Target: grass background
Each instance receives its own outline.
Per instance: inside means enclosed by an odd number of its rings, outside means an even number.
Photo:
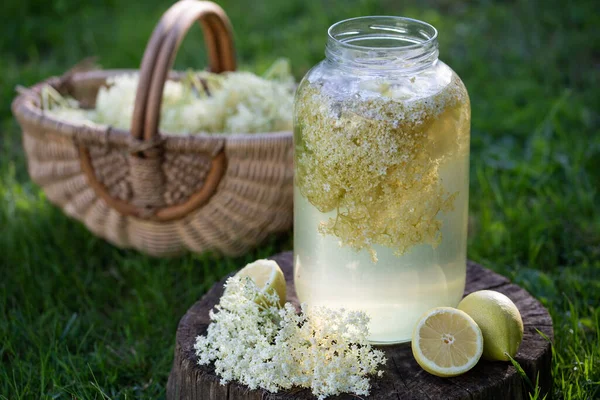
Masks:
[[[468,87],[472,103],[472,141],[469,257],[510,277],[539,298],[552,314],[555,330],[553,373],[555,398],[593,399],[600,395],[600,200],[599,196],[600,172],[600,18],[594,1],[565,2],[556,0],[471,1],[271,0],[267,1],[219,0],[234,24],[241,67],[261,72],[278,56],[289,57],[298,78],[323,57],[326,29],[331,23],[354,16],[384,14],[403,15],[428,21],[440,30],[441,58],[455,69]],[[28,179],[18,128],[9,111],[16,84],[29,85],[65,70],[86,56],[97,55],[104,68],[138,67],[149,33],[170,1],[150,0],[138,3],[113,0],[68,1],[4,0],[0,20],[0,297],[0,399],[162,399],[171,362],[176,324],[185,311],[216,279],[256,258],[292,248],[290,234],[271,239],[258,250],[235,260],[208,255],[191,255],[163,261],[115,248],[95,237],[47,202],[39,188]],[[193,28],[177,58],[177,67],[204,67],[201,31]]]

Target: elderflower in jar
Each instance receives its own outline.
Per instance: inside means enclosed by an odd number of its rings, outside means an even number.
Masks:
[[[329,29],[325,60],[318,64],[305,77],[297,90],[295,108],[295,238],[294,280],[300,301],[313,305],[361,310],[371,318],[369,339],[376,343],[392,343],[410,340],[413,327],[420,315],[434,306],[457,306],[465,288],[470,118],[469,98],[463,83],[453,70],[438,59],[437,30],[427,23],[402,17],[362,17],[339,22]]]

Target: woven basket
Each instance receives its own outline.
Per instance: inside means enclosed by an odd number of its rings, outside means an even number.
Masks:
[[[137,249],[155,256],[171,255],[188,250],[199,252],[211,250],[227,255],[239,255],[255,246],[271,233],[289,229],[292,223],[293,173],[292,132],[225,135],[221,134],[200,134],[185,136],[170,136],[158,130],[163,89],[167,78],[176,79],[178,75],[169,72],[182,39],[195,21],[199,21],[204,33],[211,72],[233,71],[236,67],[230,23],[222,8],[211,2],[184,0],[175,4],[164,14],[149,40],[141,65],[131,130],[127,131],[105,126],[77,124],[46,115],[41,108],[40,91],[48,83],[61,93],[73,96],[85,107],[94,107],[97,92],[109,77],[129,72],[125,70],[70,72],[59,78],[52,78],[21,92],[12,105],[12,110],[22,129],[30,177],[42,186],[49,200],[63,209],[66,214],[81,221],[95,234],[120,247]]]

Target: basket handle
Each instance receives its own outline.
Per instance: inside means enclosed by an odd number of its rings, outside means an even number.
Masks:
[[[208,1],[181,0],[167,10],[154,30],[147,46],[142,60],[131,128],[131,134],[134,139],[152,142],[159,137],[158,129],[163,90],[168,74],[184,36],[195,21],[199,21],[202,27],[208,52],[210,69],[214,72],[233,71],[236,67],[231,25],[225,13],[218,5]],[[167,221],[182,218],[208,201],[215,192],[218,185],[225,172],[227,161],[223,150],[212,156],[211,165],[201,188],[190,196],[184,203],[164,207],[150,208],[113,197],[96,176],[89,151],[85,146],[80,145],[81,165],[91,187],[110,206],[122,214],[150,220]],[[158,168],[162,161],[157,152],[151,149],[130,154],[139,163],[146,163],[150,170]],[[157,191],[162,184],[161,172],[157,170],[153,177],[157,177],[157,181],[150,179],[139,179],[135,182],[141,183],[140,193]]]
[[[181,0],[174,4],[165,12],[156,26],[147,44],[140,67],[139,77],[134,106],[131,128],[131,135],[137,139],[142,139],[142,133],[144,117],[146,112],[146,106],[153,70],[152,66],[156,63],[156,59],[161,48],[165,37],[173,25],[178,19],[180,14],[186,10],[190,0]]]
[[[142,62],[140,70],[140,81],[137,92],[135,109],[139,110],[138,114],[134,113],[131,132],[134,137],[141,140],[151,141],[159,137],[158,128],[160,120],[160,111],[165,83],[182,41],[194,22],[199,21],[203,31],[208,54],[210,70],[216,72],[233,71],[236,67],[231,25],[228,18],[222,8],[216,4],[208,1],[182,0],[171,7],[167,12],[155,30],[159,30],[159,34],[165,32],[158,47],[153,42],[154,34],[150,41]],[[160,32],[163,19],[166,30]],[[176,15],[175,20],[169,24],[171,15]],[[135,118],[143,114],[145,118]]]

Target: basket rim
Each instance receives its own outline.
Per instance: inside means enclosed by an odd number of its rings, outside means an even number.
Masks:
[[[42,110],[39,104],[39,92],[44,85],[49,85],[56,89],[72,86],[95,80],[105,80],[111,77],[126,74],[139,73],[138,69],[99,69],[85,72],[77,72],[65,77],[50,77],[35,84],[17,95],[12,102],[11,109],[14,115],[21,125],[48,131],[75,140],[81,144],[109,144],[119,148],[146,143],[145,141],[133,138],[129,129],[116,128],[109,125],[90,123],[76,123],[49,115]],[[247,142],[288,139],[292,137],[292,130],[282,131],[251,133],[214,133],[202,132],[187,134],[176,134],[160,130],[161,141],[167,150],[186,152],[200,150],[206,151],[207,142]],[[183,72],[171,71],[168,79],[176,79]]]

